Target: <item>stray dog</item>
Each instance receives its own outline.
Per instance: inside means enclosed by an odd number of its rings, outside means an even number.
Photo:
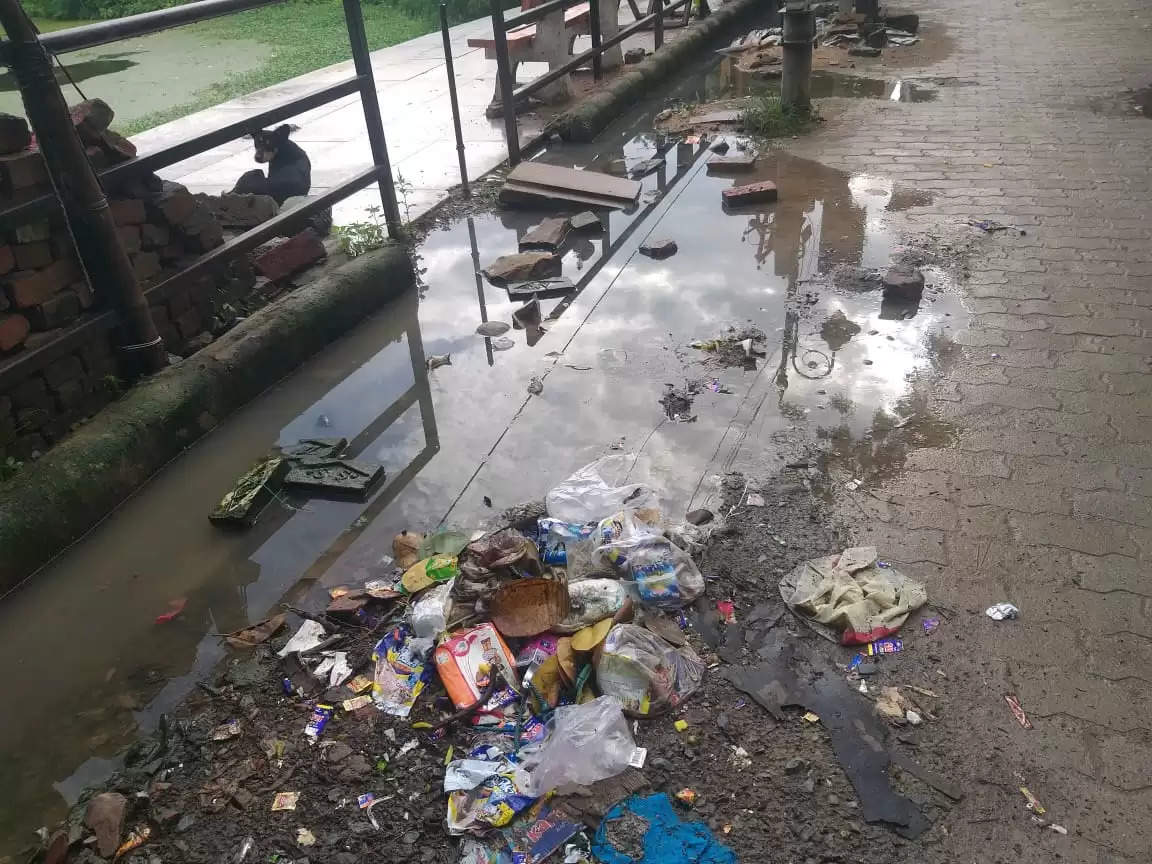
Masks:
[[[293,127],[283,125],[273,130],[261,130],[252,134],[255,147],[255,162],[268,165],[267,177],[259,168],[246,172],[239,178],[232,192],[242,194],[263,194],[272,196],[281,206],[288,197],[308,195],[311,184],[311,167],[309,158],[300,146],[288,139]]]

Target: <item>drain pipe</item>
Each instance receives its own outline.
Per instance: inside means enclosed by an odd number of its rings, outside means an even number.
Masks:
[[[807,0],[788,0],[783,16],[782,41],[783,62],[780,94],[781,108],[806,111],[810,109],[811,77],[815,31],[815,18]]]

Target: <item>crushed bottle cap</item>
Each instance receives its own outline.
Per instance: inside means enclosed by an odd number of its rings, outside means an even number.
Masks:
[[[674,722],[674,727],[678,732],[682,732],[686,730],[689,725],[687,721],[682,719],[679,719]]]

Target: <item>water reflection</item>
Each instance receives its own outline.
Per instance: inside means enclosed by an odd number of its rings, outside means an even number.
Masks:
[[[354,540],[356,526],[388,506],[438,452],[439,440],[418,318],[418,299],[414,292],[391,305],[387,319],[369,326],[370,338],[346,347],[335,375],[319,357],[313,369],[203,441],[111,519],[91,539],[70,552],[0,606],[0,643],[11,663],[6,679],[7,692],[21,694],[20,705],[0,718],[0,780],[6,792],[0,811],[0,834],[13,849],[28,841],[32,829],[62,815],[63,808],[87,785],[103,778],[118,764],[118,756],[141,732],[151,730],[224,655],[214,634],[239,629],[260,618],[295,586],[307,585]],[[328,500],[283,492],[247,533],[222,532],[207,524],[206,513],[246,465],[273,444],[288,444],[313,433],[317,416],[330,418],[324,434],[349,438],[348,456],[384,462],[387,477],[366,501]],[[186,598],[184,613],[168,624],[152,621],[172,597]],[[392,440],[405,440],[407,447],[389,447]]]

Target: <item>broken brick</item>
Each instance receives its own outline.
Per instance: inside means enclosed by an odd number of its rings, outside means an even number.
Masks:
[[[17,271],[7,276],[7,286],[9,298],[16,307],[21,309],[38,305],[77,279],[79,275],[75,263],[69,260],[59,260],[46,268],[35,271]]]
[[[45,162],[39,150],[28,149],[17,153],[0,155],[0,183],[5,194],[34,187],[49,182]]]
[[[64,291],[53,296],[40,305],[29,308],[25,311],[32,329],[39,331],[49,330],[64,326],[72,322],[80,315],[82,308],[79,297],[71,291]]]
[[[16,266],[19,270],[34,270],[46,267],[52,263],[53,257],[50,244],[44,240],[31,243],[19,244],[12,248]]]
[[[83,101],[69,107],[70,116],[73,124],[78,130],[83,126],[86,131],[98,134],[106,130],[115,116],[113,109],[102,99],[96,98]]]
[[[0,316],[0,353],[6,353],[17,349],[24,343],[31,329],[28,319],[24,316],[19,314],[5,314]]]
[[[778,193],[776,184],[770,181],[761,182],[723,189],[722,195],[723,205],[729,207],[738,207],[752,204],[773,202],[777,200]]]
[[[291,238],[260,254],[253,262],[255,267],[260,274],[272,281],[287,278],[326,256],[326,251],[318,235],[309,227]]]
[[[136,225],[122,225],[117,228],[121,243],[126,253],[130,254],[139,253],[142,247],[140,226]]]
[[[163,190],[154,202],[166,221],[172,225],[181,225],[191,217],[196,209],[196,201],[186,188],[180,184],[169,181],[164,181]]]
[[[130,256],[135,274],[138,280],[143,281],[149,279],[160,272],[160,256],[155,252],[147,252],[141,251]]]
[[[146,249],[157,249],[165,246],[170,242],[171,236],[171,232],[167,226],[150,223],[143,223],[140,227],[142,247]]]
[[[103,148],[105,152],[114,163],[124,161],[133,158],[137,155],[137,148],[133,143],[120,134],[109,129],[103,131],[101,135]]]
[[[111,199],[108,203],[115,223],[120,226],[129,225],[138,225],[146,220],[146,209],[143,201],[126,197],[125,199]]]

